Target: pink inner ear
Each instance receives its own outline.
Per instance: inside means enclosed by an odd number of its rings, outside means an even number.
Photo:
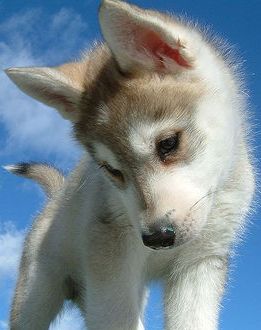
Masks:
[[[56,93],[53,93],[48,91],[44,91],[44,95],[47,100],[47,98],[55,105],[59,105],[63,107],[65,112],[67,112],[69,113],[74,111],[75,109],[75,105],[69,98],[64,95]]]
[[[182,56],[178,48],[176,49],[171,47],[159,37],[159,35],[153,31],[146,30],[142,32],[137,30],[135,34],[138,39],[139,48],[143,48],[153,55],[157,62],[157,66],[164,69],[164,57],[170,58],[174,61],[179,65],[186,68],[190,68],[191,64],[186,60]]]

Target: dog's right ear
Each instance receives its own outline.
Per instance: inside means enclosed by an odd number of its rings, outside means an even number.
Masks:
[[[159,16],[156,12],[148,11],[118,0],[103,0],[100,7],[99,16],[102,33],[107,44],[123,72],[129,72],[145,70],[162,73],[173,73],[186,72],[195,67],[196,55],[199,53],[198,48],[198,36],[194,39],[194,34],[187,31],[176,21],[163,16]]]
[[[59,68],[37,67],[27,67],[23,68],[11,68],[4,70],[9,77],[22,91],[45,104],[55,108],[60,112],[63,117],[72,121],[76,122],[79,114],[77,104],[79,103],[80,97],[82,91],[80,86],[76,82],[72,80],[63,72]]]

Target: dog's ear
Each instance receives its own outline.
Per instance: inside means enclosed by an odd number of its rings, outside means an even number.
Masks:
[[[24,92],[47,105],[55,108],[60,112],[63,117],[72,121],[77,121],[78,115],[77,105],[80,99],[81,91],[80,86],[70,79],[68,74],[66,74],[58,68],[38,67],[29,67],[25,68],[10,68],[5,70],[6,73],[13,82]]]
[[[104,0],[101,5],[99,14],[101,29],[104,37],[115,58],[123,71],[134,71],[138,69],[154,70],[163,73],[175,73],[181,70],[188,70],[193,68],[194,59],[190,51],[187,47],[187,33],[181,25],[172,21],[168,17],[165,21],[163,16],[159,15],[151,11],[147,11],[118,0]]]

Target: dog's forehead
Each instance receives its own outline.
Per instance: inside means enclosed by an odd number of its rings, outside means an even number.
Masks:
[[[106,123],[109,125],[125,124],[129,127],[130,122],[137,121],[160,120],[164,120],[166,117],[179,118],[188,114],[190,115],[198,100],[202,93],[202,86],[198,83],[184,83],[180,82],[178,83],[173,79],[165,79],[162,81],[159,79],[154,79],[141,79],[131,80],[126,83],[112,96],[107,98],[106,101],[101,100],[97,108],[98,121]]]
[[[150,140],[167,131],[182,128],[189,124],[196,111],[197,103],[202,92],[202,88],[199,84],[189,83],[175,83],[173,80],[161,82],[159,79],[155,81],[141,80],[130,83],[119,91],[119,93],[112,98],[99,104],[97,111],[98,111],[97,122],[102,126],[106,126],[106,131],[113,135],[118,135],[122,141],[129,141],[133,147],[139,140],[139,145],[145,144]]]

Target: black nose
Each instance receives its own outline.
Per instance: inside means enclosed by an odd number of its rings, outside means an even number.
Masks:
[[[166,225],[158,226],[155,225],[149,228],[149,231],[145,231],[142,233],[142,237],[144,245],[149,247],[153,249],[164,249],[171,248],[174,246],[175,240],[176,235],[174,227],[171,223]]]

